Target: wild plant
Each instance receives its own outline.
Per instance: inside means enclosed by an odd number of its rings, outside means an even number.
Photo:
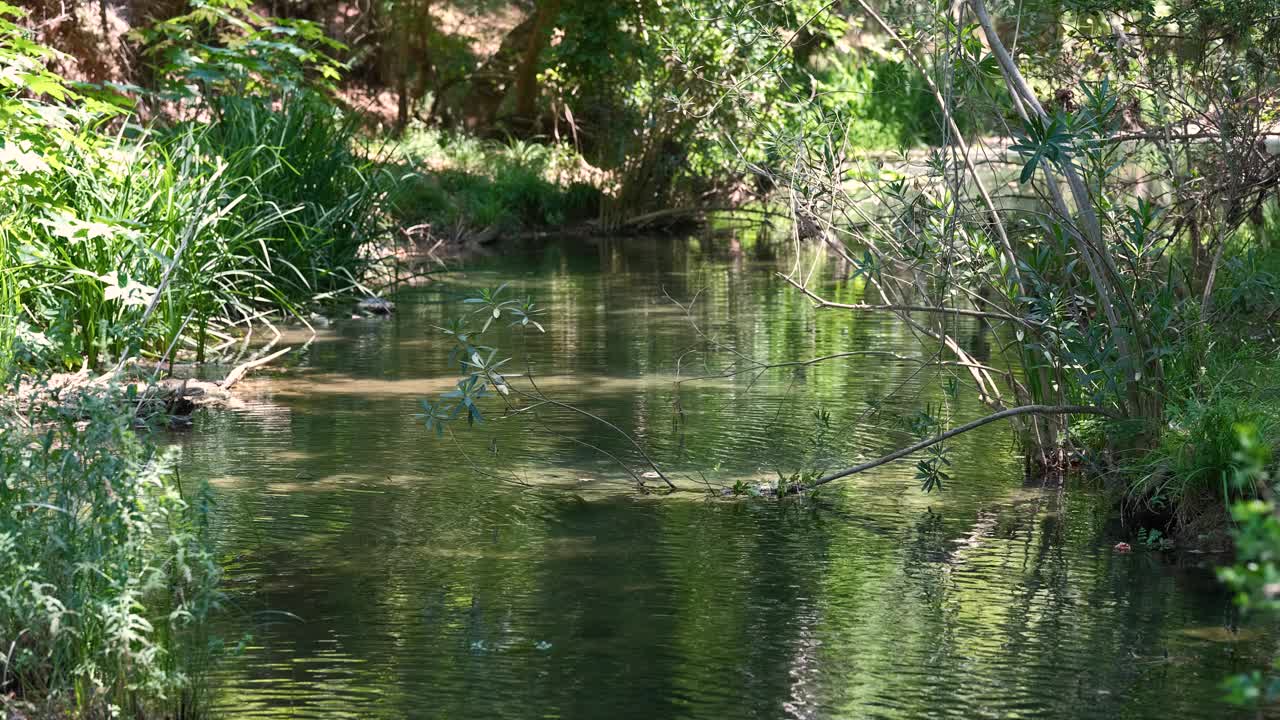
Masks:
[[[547,395],[539,386],[529,364],[522,371],[510,365],[515,358],[497,347],[483,344],[501,327],[520,335],[533,332],[544,333],[545,309],[528,298],[510,296],[505,283],[495,288],[482,288],[476,294],[462,300],[461,304],[467,311],[453,318],[448,326],[437,328],[451,344],[447,362],[460,373],[454,388],[436,398],[421,400],[422,411],[414,417],[439,438],[451,433],[454,422],[463,421],[470,427],[486,422],[485,405],[494,401],[502,411],[502,418],[510,420],[528,419],[542,430],[554,433],[540,414],[550,410],[571,413],[604,427],[621,438],[649,470],[641,475],[623,458],[585,440],[576,441],[609,457],[623,468],[643,491],[646,478],[661,480],[669,491],[676,486],[653,460],[637,439],[611,422],[582,408]]]
[[[173,467],[173,454],[156,449],[135,432],[119,407],[131,399],[124,389],[113,388],[101,393],[54,394],[35,388],[19,403],[7,403],[0,420],[0,663],[0,694],[17,710],[24,708],[52,716],[83,717],[166,714],[188,706],[204,681],[201,675],[213,650],[204,622],[220,605],[218,567],[211,551],[207,514],[209,502],[202,485],[183,484]]]
[[[1219,570],[1219,579],[1235,592],[1235,603],[1241,612],[1258,620],[1273,618],[1280,609],[1280,511],[1276,504],[1277,482],[1271,447],[1252,425],[1242,424],[1237,427],[1236,470],[1231,480],[1249,499],[1234,503],[1231,510],[1236,525],[1234,533],[1238,557],[1233,565]],[[1229,678],[1224,684],[1229,702],[1262,710],[1280,700],[1280,658],[1276,658],[1267,670],[1255,669]]]
[[[137,128],[114,106],[72,91],[63,79],[44,70],[40,60],[53,52],[30,41],[26,32],[0,15],[0,29],[8,43],[0,58],[14,70],[2,74],[7,161],[0,167],[0,196],[6,200],[0,219],[3,285],[9,298],[22,297],[20,314],[7,313],[8,327],[25,329],[50,365],[100,365],[140,354],[163,358],[173,349],[192,352],[202,361],[209,346],[224,347],[249,323],[271,315],[298,315],[307,302],[357,287],[368,259],[365,250],[377,231],[379,189],[369,178],[368,164],[356,157],[354,123],[309,90],[274,109],[266,97],[220,99],[217,123],[183,123],[172,129]]]

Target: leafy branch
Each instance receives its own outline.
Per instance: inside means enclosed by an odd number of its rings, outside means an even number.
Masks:
[[[496,397],[502,399],[509,417],[527,413],[534,415],[539,407],[550,406],[576,413],[608,428],[627,440],[651,469],[652,475],[660,479],[672,490],[677,488],[650,457],[636,439],[613,423],[584,409],[546,396],[530,374],[527,378],[531,387],[531,392],[513,387],[503,369],[513,358],[500,355],[498,349],[481,343],[481,338],[500,321],[509,320],[507,327],[521,331],[533,329],[545,334],[545,327],[539,319],[547,312],[528,298],[510,298],[503,295],[509,284],[504,283],[496,288],[480,290],[478,295],[463,299],[462,304],[476,307],[466,316],[453,319],[448,326],[436,328],[453,342],[448,362],[463,374],[453,389],[434,400],[421,400],[422,412],[414,415],[429,430],[443,437],[449,424],[464,418],[469,426],[484,423],[481,401]],[[617,461],[643,486],[643,479],[612,454],[590,445]],[[515,399],[525,401],[525,405],[517,405]]]

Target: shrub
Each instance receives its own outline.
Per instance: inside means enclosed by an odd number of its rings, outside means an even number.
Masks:
[[[176,715],[189,710],[201,686],[200,673],[213,649],[204,631],[204,619],[219,605],[218,570],[209,550],[205,495],[200,488],[182,488],[169,454],[159,452],[133,432],[119,406],[129,398],[118,389],[95,395],[40,395],[23,417],[7,412],[0,420],[0,643],[6,654],[0,673],[0,696],[14,693],[15,703],[49,716]]]
[[[552,226],[595,218],[599,213],[601,190],[585,182],[564,183],[563,176],[571,176],[581,160],[566,149],[517,140],[508,143],[488,142],[464,136],[450,136],[427,128],[408,133],[393,150],[412,168],[392,190],[392,203],[399,218],[408,225],[425,221],[441,226],[474,229],[495,226],[509,229]]]
[[[165,131],[140,129],[117,107],[78,92],[44,66],[56,53],[30,40],[29,33],[3,17],[21,13],[0,2],[0,188],[0,358],[7,367],[18,360],[69,366],[137,353],[163,354],[173,347],[194,347],[200,360],[209,338],[271,310],[296,314],[311,299],[353,287],[364,269],[364,248],[377,229],[376,190],[354,148],[354,124],[314,90],[294,89],[282,95],[213,99],[212,123],[190,122]]]
[[[375,186],[367,178],[367,165],[354,158],[351,124],[322,101],[305,97],[276,111],[255,100],[228,100],[221,120],[213,125],[185,125],[165,133],[136,129],[107,137],[89,123],[76,127],[75,141],[43,172],[25,177],[26,184],[0,187],[0,195],[9,203],[0,228],[6,292],[22,296],[23,320],[47,339],[47,362],[75,366],[83,357],[93,366],[110,357],[141,351],[160,354],[183,338],[202,356],[209,336],[268,310],[296,314],[311,299],[355,287],[368,259],[363,251],[378,230]]]
[[[1168,518],[1184,533],[1193,537],[1196,532],[1216,533],[1228,524],[1231,503],[1249,497],[1254,487],[1232,481],[1242,471],[1238,436],[1240,427],[1250,427],[1263,442],[1273,442],[1280,434],[1280,420],[1272,403],[1260,402],[1277,390],[1268,386],[1268,379],[1274,376],[1275,360],[1216,349],[1209,354],[1208,367],[1201,368],[1198,379],[1174,375],[1166,411],[1168,426],[1161,436],[1160,443],[1138,462],[1130,490],[1131,503]]]

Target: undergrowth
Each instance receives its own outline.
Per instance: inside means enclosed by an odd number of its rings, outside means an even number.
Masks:
[[[355,127],[320,90],[289,78],[289,34],[275,24],[253,32],[243,47],[217,55],[233,84],[220,93],[207,85],[212,59],[200,65],[208,92],[188,101],[191,120],[171,125],[162,117],[143,127],[124,98],[82,90],[46,68],[58,53],[31,40],[31,33],[5,18],[22,12],[0,2],[0,300],[0,347],[6,367],[18,359],[38,367],[98,366],[135,354],[163,357],[189,350],[201,361],[209,347],[228,346],[252,321],[298,314],[308,302],[356,287],[368,260],[368,245],[380,230],[379,198],[385,190],[357,151]],[[178,57],[201,45],[199,25],[224,22],[225,12],[179,22],[187,44],[168,44]],[[181,88],[196,82],[189,73],[173,83]]]
[[[1179,347],[1165,359],[1167,395],[1164,402],[1166,423],[1157,446],[1137,458],[1122,463],[1121,474],[1128,478],[1126,510],[1146,524],[1163,524],[1162,530],[1176,532],[1185,542],[1219,544],[1232,526],[1231,511],[1233,504],[1254,499],[1255,485],[1236,481],[1250,457],[1239,453],[1241,428],[1248,428],[1254,443],[1270,458],[1280,446],[1280,339],[1276,335],[1275,319],[1280,312],[1280,250],[1275,242],[1280,236],[1280,211],[1273,205],[1267,208],[1264,222],[1242,229],[1232,241],[1242,246],[1239,252],[1231,253],[1221,267],[1207,316],[1203,317],[1200,302],[1184,302],[1179,312],[1187,316]]]
[[[100,393],[58,397],[43,393],[0,416],[0,699],[0,707],[41,717],[192,717],[204,687],[202,675],[218,645],[207,636],[204,621],[219,606],[218,567],[211,553],[206,519],[209,502],[203,487],[181,484],[170,453],[160,451],[134,432],[119,407],[130,398],[119,388]]]
[[[398,140],[390,141],[385,153],[399,162],[400,171],[390,199],[395,214],[405,226],[428,222],[438,234],[490,228],[509,230],[545,228],[588,220],[598,216],[603,175],[586,165],[580,157],[562,145],[549,146],[515,139],[505,143],[443,133],[432,129],[414,129]]]

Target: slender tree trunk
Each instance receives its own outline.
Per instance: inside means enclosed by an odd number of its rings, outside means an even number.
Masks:
[[[1120,275],[1105,238],[1089,192],[1074,166],[1069,163],[1062,163],[1061,172],[1077,211],[1072,215],[1058,185],[1059,179],[1047,161],[1041,164],[1046,186],[1063,222],[1067,223],[1098,296],[1097,300],[1107,318],[1120,355],[1131,366],[1124,379],[1125,395],[1123,406],[1127,415],[1135,418],[1152,419],[1160,415],[1158,388],[1161,372],[1157,361],[1153,364],[1146,359],[1143,327],[1132,304],[1117,283]],[[1015,100],[1015,106],[1026,121],[1031,113],[1041,118],[1048,118],[1046,113],[997,34],[983,0],[968,0]],[[1157,388],[1155,393],[1144,393],[1138,378]]]
[[[409,116],[409,111],[410,101],[409,97],[407,63],[402,63],[401,68],[398,74],[397,85],[398,106],[397,107],[397,118],[395,130],[396,135],[402,134],[407,127]]]

